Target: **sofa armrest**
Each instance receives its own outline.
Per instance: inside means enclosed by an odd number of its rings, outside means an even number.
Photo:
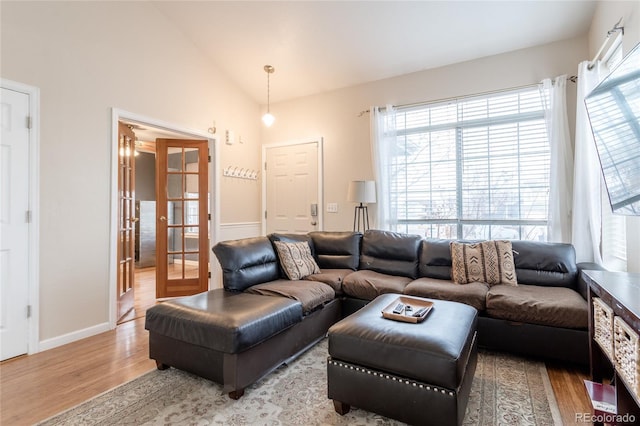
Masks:
[[[581,262],[577,264],[578,273],[577,286],[576,290],[580,293],[585,300],[587,300],[588,289],[588,285],[583,276],[583,271],[588,270],[607,270],[602,266],[593,262]]]

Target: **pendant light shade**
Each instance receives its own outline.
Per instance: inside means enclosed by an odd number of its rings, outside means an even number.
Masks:
[[[275,72],[274,66],[269,65],[265,65],[264,70],[267,74],[267,112],[263,115],[262,120],[265,125],[269,127],[275,122],[275,118],[270,112],[270,74]]]
[[[268,112],[264,114],[262,118],[263,123],[268,127],[269,127],[274,123],[275,119],[275,117],[270,113]]]

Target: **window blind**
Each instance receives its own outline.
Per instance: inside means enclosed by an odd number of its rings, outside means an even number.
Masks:
[[[546,240],[547,211],[549,184],[549,148],[544,117],[543,101],[539,89],[535,86],[491,95],[469,97],[445,102],[396,109],[396,139],[389,171],[391,211],[396,230],[440,238],[486,239],[497,238]]]

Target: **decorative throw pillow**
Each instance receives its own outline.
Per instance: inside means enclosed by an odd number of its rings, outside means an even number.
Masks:
[[[492,285],[500,284],[517,285],[515,266],[511,241],[506,241],[497,240],[469,244],[454,242],[450,242],[452,265],[452,279],[455,283],[462,284],[479,281]]]
[[[274,241],[277,250],[281,265],[287,276],[291,280],[298,280],[312,274],[320,273],[320,269],[312,256],[309,244],[306,242],[290,242]]]

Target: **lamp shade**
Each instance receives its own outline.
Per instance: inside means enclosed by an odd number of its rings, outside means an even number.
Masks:
[[[364,181],[360,180],[358,181],[351,181],[349,185],[348,192],[348,201],[359,203],[376,203],[376,190],[375,181]]]
[[[267,113],[263,115],[262,120],[264,124],[268,127],[269,127],[274,123],[275,119],[275,118],[271,113],[267,112]]]

